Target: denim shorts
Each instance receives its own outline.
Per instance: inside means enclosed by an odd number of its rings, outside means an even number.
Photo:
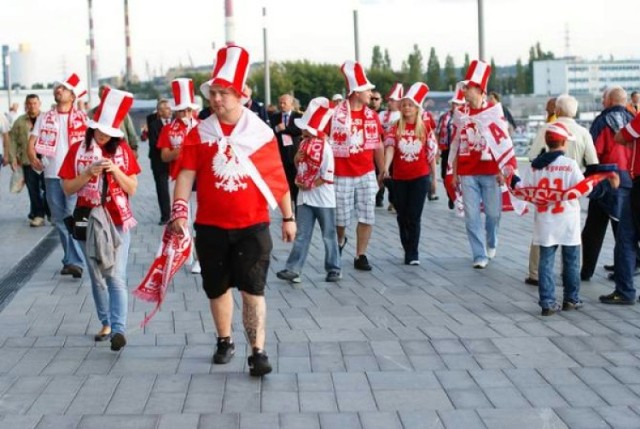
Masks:
[[[273,247],[268,223],[260,223],[246,228],[238,229],[226,229],[207,225],[195,224],[194,228],[196,232],[195,246],[200,263],[204,291],[209,299],[215,299],[223,295],[232,286],[251,295],[263,296],[270,260],[270,254]]]

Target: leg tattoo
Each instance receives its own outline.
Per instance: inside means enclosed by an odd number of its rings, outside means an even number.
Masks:
[[[266,305],[264,297],[250,297],[243,293],[243,323],[247,336],[249,342],[252,347],[257,347],[261,349],[264,347],[266,313]]]

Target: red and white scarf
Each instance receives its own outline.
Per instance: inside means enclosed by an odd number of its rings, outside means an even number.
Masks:
[[[199,123],[198,119],[194,118],[187,118],[189,123],[185,123],[182,119],[175,118],[168,126],[168,136],[170,144],[172,149],[175,149],[181,147],[187,134]]]
[[[314,137],[303,139],[300,143],[299,153],[302,155],[297,167],[297,174],[294,182],[301,185],[306,189],[310,189],[314,187],[314,183],[318,178],[320,174],[320,170],[324,154],[325,141],[322,138]]]
[[[59,114],[55,108],[43,114],[40,127],[38,138],[35,145],[35,151],[40,154],[46,157],[54,157],[60,128]],[[72,108],[69,112],[67,125],[68,145],[70,147],[74,143],[84,140],[87,127],[87,117],[85,113],[78,109]]]
[[[188,259],[191,253],[192,246],[192,240],[187,227],[183,230],[183,234],[177,234],[173,232],[167,227],[164,228],[161,243],[155,258],[145,277],[137,288],[132,292],[134,296],[144,301],[157,303],[155,307],[145,318],[141,324],[141,328],[147,324],[160,308],[164,300],[169,283],[176,273]]]
[[[517,187],[510,192],[517,198],[531,203],[537,205],[546,205],[564,201],[568,201],[577,199],[585,195],[589,194],[598,183],[615,175],[613,172],[603,172],[590,175],[575,185],[567,189],[556,189],[552,188],[535,186]]]
[[[107,174],[107,189],[108,197],[113,201],[122,222],[123,231],[127,231],[137,224],[132,212],[127,194],[124,191],[119,185],[112,174]],[[80,175],[90,167],[92,163],[104,158],[103,152],[99,145],[93,140],[89,148],[83,143],[79,145],[75,160],[76,175]],[[92,177],[78,192],[78,196],[88,200],[93,206],[97,206],[101,205],[101,195],[103,184],[103,175]],[[116,166],[123,171],[127,171],[129,166],[129,161],[127,153],[123,149],[121,145],[119,145],[114,155],[108,156]]]
[[[370,150],[377,149],[380,145],[380,138],[378,124],[375,118],[376,112],[364,105],[364,117],[363,130],[352,130],[351,108],[348,100],[344,100],[335,107],[331,123],[330,142],[335,157],[342,158],[347,158],[352,154],[356,154],[366,150]]]

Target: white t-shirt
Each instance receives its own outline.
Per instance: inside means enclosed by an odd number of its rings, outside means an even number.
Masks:
[[[545,206],[535,206],[533,238],[533,244],[543,246],[563,245],[572,246],[581,244],[580,204],[578,200],[572,200],[555,203]],[[562,189],[566,190],[584,179],[583,175],[576,161],[562,155],[542,170],[532,169],[523,173],[522,186],[536,186],[540,188]]]
[[[10,126],[4,115],[0,115],[0,156],[4,156],[4,134],[9,132],[10,128]]]
[[[313,207],[336,208],[336,200],[334,186],[333,182],[334,178],[335,164],[332,149],[326,140],[324,144],[322,163],[321,161],[319,177],[330,183],[325,183],[318,187],[315,187],[310,190],[300,190],[297,200],[298,205],[306,204]]]
[[[57,113],[58,126],[58,130],[55,153],[55,157],[43,157],[42,162],[44,166],[44,177],[59,179],[58,173],[69,148],[68,141],[68,125],[69,113]],[[45,115],[42,114],[38,116],[30,135],[38,137],[40,131],[42,119]]]

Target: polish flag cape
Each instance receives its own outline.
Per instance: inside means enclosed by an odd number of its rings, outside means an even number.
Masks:
[[[198,124],[199,136],[202,144],[218,144],[220,152],[230,147],[238,162],[244,174],[248,175],[264,197],[271,209],[275,209],[282,198],[289,189],[283,170],[278,148],[273,131],[260,118],[244,106],[243,112],[238,122],[229,136],[224,136],[217,116],[213,115]]]
[[[173,232],[166,226],[163,231],[162,241],[156,255],[156,257],[141,284],[132,292],[134,296],[144,301],[156,303],[155,307],[140,324],[142,328],[150,321],[160,308],[164,300],[169,283],[176,273],[190,256],[192,240],[188,230],[188,228],[184,228],[182,234],[177,234]]]
[[[472,122],[486,141],[490,152],[493,158],[498,164],[499,169],[505,177],[505,182],[509,183],[517,167],[513,143],[509,135],[508,127],[501,104],[498,103],[472,116],[468,112],[468,105],[453,112],[454,138],[451,145],[450,156],[450,161],[458,150],[459,140],[457,134],[468,124]],[[460,189],[453,186],[452,168],[449,162],[445,179],[445,187],[449,196],[455,205],[457,215],[464,216],[463,198]],[[501,185],[502,197],[502,211],[514,211],[519,214],[524,214],[527,210],[526,204],[522,201],[512,198],[507,185]]]
[[[568,201],[577,199],[590,193],[598,183],[615,175],[615,172],[603,172],[590,175],[575,185],[567,189],[556,189],[552,188],[535,186],[517,187],[511,190],[511,193],[520,200],[526,201],[535,205],[547,205],[563,201]]]

